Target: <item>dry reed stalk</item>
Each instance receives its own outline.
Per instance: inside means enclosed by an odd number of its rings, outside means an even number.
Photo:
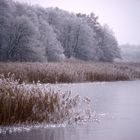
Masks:
[[[31,85],[23,83],[21,84],[20,85],[19,80],[15,80],[15,78],[13,75],[6,79],[4,75],[0,75],[0,125],[7,125],[23,123],[43,123],[41,122],[49,123],[69,123],[82,120],[88,116],[90,118],[90,114],[85,113],[89,110],[90,110],[89,105],[85,104],[85,108],[81,108],[80,104],[84,103],[82,99],[77,95],[73,95],[69,92],[64,93],[50,88],[47,86],[39,84],[33,84]]]

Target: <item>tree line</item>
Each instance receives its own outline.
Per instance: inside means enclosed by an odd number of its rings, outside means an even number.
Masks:
[[[121,49],[121,55],[122,59],[119,61],[128,62],[140,62],[140,45],[128,44],[124,44],[119,46]]]
[[[107,61],[111,62],[115,59],[121,57],[120,52],[117,41],[113,33],[107,25],[103,26],[98,22],[98,18],[93,12],[89,15],[78,13],[79,14],[72,13],[62,10],[58,8],[43,8],[38,6],[34,6],[23,3],[16,2],[9,0],[0,0],[0,61],[60,61],[71,58],[79,59],[89,61]]]

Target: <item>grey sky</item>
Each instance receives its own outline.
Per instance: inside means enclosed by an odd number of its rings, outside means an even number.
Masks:
[[[99,15],[99,20],[102,24],[106,23],[112,28],[115,33],[116,37],[120,44],[128,43],[133,44],[140,44],[140,0],[16,0],[22,2],[27,2],[33,4],[38,4],[44,7],[58,7],[62,9],[67,10],[71,12],[76,12],[87,13],[94,12],[98,17]]]

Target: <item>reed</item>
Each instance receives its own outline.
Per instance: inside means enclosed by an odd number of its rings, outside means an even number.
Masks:
[[[35,82],[36,84],[39,80],[42,83],[67,83],[82,82],[107,81],[111,81],[130,80],[139,79],[140,77],[140,63],[103,63],[83,62],[62,62],[60,63],[0,63],[0,74],[5,74],[3,75],[8,78],[9,74],[15,74],[15,78],[21,80],[18,82],[24,82],[31,83]]]
[[[0,75],[0,125],[8,125],[19,124],[26,123],[24,124],[45,123],[70,123],[84,120],[85,119],[90,116],[90,112],[89,101],[85,99],[80,98],[80,96],[73,94],[73,95],[69,92],[65,92],[55,90],[48,86],[43,85],[39,84],[40,83],[30,85],[25,83],[19,84],[19,81],[14,79],[16,78],[13,75],[8,78],[5,78],[4,75]],[[81,108],[81,104],[83,104],[85,108]]]

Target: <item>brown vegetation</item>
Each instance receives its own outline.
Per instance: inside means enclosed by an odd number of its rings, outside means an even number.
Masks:
[[[90,114],[83,115],[90,109],[88,103],[83,105],[86,107],[82,109],[82,113],[80,103],[85,103],[89,100],[86,100],[86,102],[77,95],[72,95],[72,94],[68,92],[64,93],[59,91],[55,91],[55,90],[43,85],[39,84],[31,84],[33,85],[25,84],[19,84],[19,82],[15,80],[13,76],[9,77],[11,78],[6,78],[2,75],[0,75],[0,125],[20,124],[23,123],[31,124],[36,123],[43,123],[41,122],[50,123],[62,123],[66,122],[69,123],[82,120],[86,117],[90,115]]]
[[[84,100],[77,95],[72,96],[70,92],[64,93],[60,91],[56,91],[46,85],[42,85],[37,82],[40,81],[40,83],[64,83],[75,82],[98,81],[108,81],[127,80],[131,80],[140,78],[140,64],[136,63],[94,63],[84,62],[74,62],[52,63],[0,63],[0,125],[5,125],[21,123],[38,123],[42,122],[51,123],[57,123],[68,122],[68,123],[79,120],[83,120],[86,115],[90,117],[90,113],[85,115],[85,112],[89,112],[89,104],[85,106],[85,110],[79,106]],[[31,83],[34,82],[37,84],[24,84],[27,83]]]
[[[4,74],[6,78],[10,74],[15,74],[15,78],[20,80],[20,82],[25,82],[30,83],[35,82],[35,83],[39,81],[42,83],[65,83],[80,82],[107,81],[111,81],[128,80],[132,80],[140,78],[140,64],[138,63],[96,63],[84,62],[80,61],[82,62],[72,62],[52,63],[0,63],[0,74]]]

